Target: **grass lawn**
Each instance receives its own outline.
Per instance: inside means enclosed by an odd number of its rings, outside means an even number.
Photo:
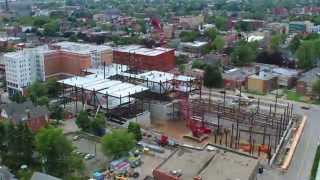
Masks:
[[[303,101],[303,96],[294,91],[287,91],[286,93],[288,101],[289,100],[301,102]]]

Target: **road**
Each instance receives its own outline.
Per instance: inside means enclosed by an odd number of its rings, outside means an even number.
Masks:
[[[308,116],[308,119],[305,128],[298,145],[294,155],[293,159],[289,168],[287,172],[282,173],[277,169],[266,169],[263,175],[258,177],[258,180],[308,180],[310,174],[317,145],[319,141],[320,133],[320,107],[315,105],[309,110],[302,110],[300,106],[296,104],[294,107],[294,112],[300,114],[304,114]]]

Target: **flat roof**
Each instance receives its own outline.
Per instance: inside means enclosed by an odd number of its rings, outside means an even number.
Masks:
[[[190,180],[197,176],[198,176],[201,171],[202,168],[213,158],[216,153],[217,152],[209,152],[204,150],[200,151],[187,148],[182,148],[177,151],[163,164],[158,168],[158,170],[167,174],[171,174],[172,171],[181,171],[182,175],[181,174],[180,179],[183,179]]]
[[[77,43],[73,42],[63,41],[64,42],[59,42],[52,45],[60,46],[61,50],[68,52],[80,54],[88,54],[94,51],[104,51],[108,50],[112,51],[112,49],[110,46],[100,45],[87,44],[81,43]]]
[[[215,179],[224,180],[250,180],[256,173],[257,168],[260,162],[256,159],[248,157],[234,153],[226,151],[227,152],[221,152],[217,153],[208,165],[200,175],[200,177],[204,180],[209,180],[213,178],[211,177],[215,177]]]
[[[188,42],[182,43],[183,46],[196,47],[201,47],[209,43],[207,42],[195,41],[193,42]]]
[[[104,78],[104,72],[105,74],[105,78],[110,78],[108,77],[113,76],[119,74],[128,70],[129,70],[128,66],[127,65],[117,64],[109,64],[105,66],[105,71],[103,66],[100,66],[96,68],[90,68],[85,70],[85,72],[87,72],[91,73],[96,76],[101,76],[99,77]]]
[[[60,83],[62,83],[70,86],[82,88],[89,91],[96,91],[101,94],[106,95],[112,96],[117,98],[124,97],[145,91],[149,89],[148,87],[141,86],[115,80],[105,79],[99,77],[101,76],[97,76],[93,75],[89,75],[84,77],[81,77],[77,76],[58,81]]]
[[[150,81],[159,83],[162,82],[166,82],[172,80],[184,81],[186,82],[196,79],[193,77],[181,75],[175,76],[174,74],[165,72],[157,71],[150,71],[140,74],[137,75],[137,78],[145,80],[149,80]]]
[[[188,148],[180,148],[167,160],[156,170],[158,170],[164,173],[169,174],[175,176],[170,172],[176,171],[181,173],[180,179],[192,179],[197,176],[199,176],[204,180],[212,180],[213,177],[220,180],[250,180],[256,173],[257,168],[259,164],[259,160],[248,156],[226,150],[216,148],[212,151],[204,150],[199,150]]]
[[[114,49],[116,51],[120,52],[136,54],[148,56],[157,56],[162,54],[174,50],[172,49],[166,48],[162,48],[160,47],[151,49],[149,48],[145,48],[139,45],[130,45],[126,46],[122,46]]]

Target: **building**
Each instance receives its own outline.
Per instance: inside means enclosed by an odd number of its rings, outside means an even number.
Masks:
[[[242,87],[242,86],[247,87],[247,80],[249,76],[256,73],[256,72],[255,68],[249,67],[245,67],[241,68],[235,68],[227,71],[223,73],[224,87],[228,89],[236,89]]]
[[[96,67],[100,65],[104,62],[109,65],[112,61],[112,49],[108,46],[101,46],[68,42],[61,42],[49,46],[45,45],[34,48],[27,48],[16,52],[8,53],[4,55],[5,66],[7,87],[10,95],[16,92],[20,92],[23,94],[24,89],[32,83],[36,81],[43,81],[49,78],[54,77],[74,75],[79,74],[85,69],[91,67]]]
[[[208,144],[207,148],[213,150],[199,150],[188,148],[181,148],[176,151],[158,167],[153,171],[154,180],[212,180],[213,178],[219,180],[237,179],[246,180],[256,180],[256,176],[259,165],[258,159],[237,153],[229,151],[216,148]]]
[[[178,26],[183,28],[186,29],[194,29],[200,27],[198,26],[204,23],[204,16],[200,15],[196,16],[183,16],[173,17],[172,19],[173,23],[178,25]]]
[[[225,66],[229,64],[229,56],[225,54],[217,53],[209,53],[211,54],[207,54],[203,56],[203,60],[206,64],[213,65],[218,65]]]
[[[0,180],[17,180],[13,174],[12,174],[8,168],[4,166],[0,166]]]
[[[183,50],[184,51],[200,55],[203,51],[205,47],[206,47],[208,43],[207,42],[195,41],[193,42],[185,42],[181,43],[181,46]]]
[[[311,32],[314,33],[320,33],[320,25],[316,25],[318,26],[314,26],[311,28]]]
[[[316,67],[302,74],[300,78],[297,81],[296,91],[301,94],[310,95],[312,94],[312,86],[315,81],[319,79],[320,75],[320,68],[318,67]]]
[[[300,73],[300,72],[294,69],[291,69],[277,67],[272,69],[272,75],[273,73],[276,77],[277,75],[277,82],[278,86],[282,87],[291,88],[295,86],[296,84],[297,79]]]
[[[50,175],[38,172],[34,172],[30,180],[60,180],[62,179],[51,176]]]
[[[8,104],[4,104],[0,106],[1,114],[0,113],[1,118],[7,119],[15,124],[22,123],[26,123],[30,129],[34,132],[35,132],[41,128],[42,128],[47,124],[49,120],[48,119],[49,114],[48,109],[44,106],[36,106],[30,101],[26,101],[26,102],[19,104],[15,102],[10,103]]]
[[[277,77],[271,73],[261,71],[257,74],[255,74],[248,77],[247,88],[249,92],[264,93],[266,93],[276,88],[277,84]]]
[[[141,46],[137,45],[130,45],[128,46],[124,46],[117,48],[113,50],[113,55],[114,61],[115,63],[127,65],[134,69],[167,71],[172,70],[175,66],[175,50],[173,49],[164,48],[160,47],[151,49],[149,48],[145,48]]]
[[[289,32],[292,33],[294,32],[297,33],[311,32],[314,25],[312,22],[308,21],[293,21],[289,23]]]

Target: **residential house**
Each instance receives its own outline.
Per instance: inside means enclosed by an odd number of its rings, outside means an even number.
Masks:
[[[247,88],[249,92],[264,93],[266,93],[276,88],[277,84],[277,76],[273,75],[274,74],[267,72],[261,71],[256,74],[248,76]]]
[[[297,81],[296,91],[301,94],[310,95],[312,95],[312,86],[314,82],[320,78],[320,67],[316,67],[302,74],[301,76]]]
[[[44,127],[49,121],[49,112],[46,106],[36,106],[30,101],[26,101],[26,102],[19,104],[15,102],[10,103],[8,104],[4,104],[0,106],[0,117],[4,119],[8,120],[14,123],[15,124],[22,123],[26,123],[30,129],[34,132],[35,132]]]
[[[34,172],[30,180],[61,180],[60,178],[54,177],[47,174],[38,172]]]
[[[256,71],[254,67],[244,67],[240,68],[236,68],[229,70],[228,70],[223,73],[224,87],[228,89],[238,89],[243,86],[246,87],[247,87],[247,80],[249,76],[256,73]]]

